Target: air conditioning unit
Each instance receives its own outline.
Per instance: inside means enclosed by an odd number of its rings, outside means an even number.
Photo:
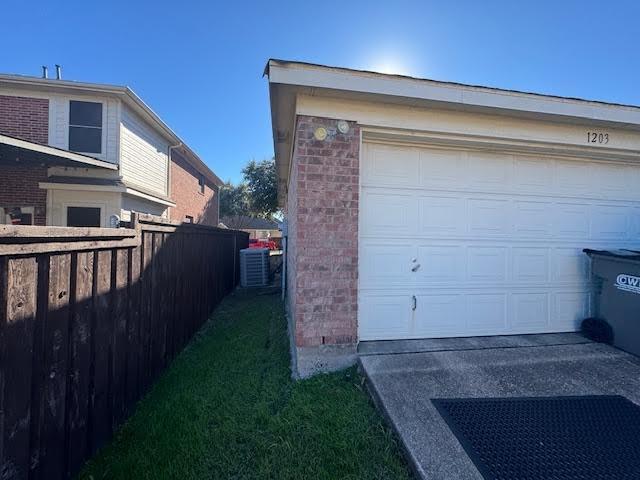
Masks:
[[[248,248],[240,250],[240,282],[242,287],[255,287],[266,286],[269,281],[269,249]]]

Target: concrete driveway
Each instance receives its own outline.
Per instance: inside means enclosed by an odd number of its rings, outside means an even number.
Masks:
[[[431,402],[432,398],[580,395],[594,394],[621,395],[640,405],[640,358],[602,344],[592,343],[577,334],[540,335],[394,342],[367,342],[360,345],[360,361],[374,399],[396,431],[419,478],[432,480],[447,479],[483,479]]]

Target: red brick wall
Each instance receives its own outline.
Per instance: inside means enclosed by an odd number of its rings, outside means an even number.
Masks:
[[[177,205],[170,209],[170,219],[184,222],[187,215],[193,217],[195,223],[217,226],[218,222],[218,198],[219,188],[205,179],[205,192],[201,194],[199,183],[200,174],[194,167],[189,164],[181,153],[173,149],[171,165],[171,198]]]
[[[8,96],[0,95],[0,133],[33,142],[44,144],[48,144],[48,131],[49,103],[48,99]]]
[[[46,167],[40,167],[2,166],[0,169],[0,207],[7,209],[11,209],[17,207],[34,207],[34,225],[46,225],[46,202],[47,194],[46,190],[39,188],[38,183],[43,182],[47,180],[47,171]],[[0,223],[4,223],[4,218],[1,218]]]
[[[297,217],[298,211],[298,177],[299,173],[298,164],[295,160],[299,149],[294,146],[294,154],[291,166],[289,183],[287,194],[287,203],[285,207],[285,214],[287,222],[288,236],[286,247],[286,287],[287,289],[286,300],[288,316],[289,330],[294,336],[295,345],[302,346],[298,344],[298,333],[302,333],[304,328],[302,325],[298,326],[298,312],[296,308],[297,298],[297,259],[298,247],[297,249],[298,227]]]
[[[294,326],[296,345],[300,347],[327,344],[348,344],[357,342],[357,305],[359,162],[360,130],[357,124],[351,122],[348,134],[333,133],[323,141],[315,140],[313,135],[316,128],[322,126],[335,133],[337,120],[313,117],[299,116],[297,120],[292,170],[288,194],[287,216],[289,223],[289,304]]]
[[[37,143],[48,144],[48,139],[49,100],[45,99],[10,96],[0,95],[0,133]],[[37,166],[30,167],[14,166],[9,167],[1,166],[0,171],[0,207],[4,208],[25,207],[34,207],[34,224],[39,225],[46,225],[46,190],[39,189],[38,182],[46,181],[47,175],[47,167]],[[4,223],[4,217],[0,221]]]

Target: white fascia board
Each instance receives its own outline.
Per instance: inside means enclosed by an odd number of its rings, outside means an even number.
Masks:
[[[470,86],[405,77],[352,70],[296,64],[283,65],[276,62],[269,62],[269,83],[384,96],[401,98],[406,105],[407,98],[419,101],[441,102],[476,108],[517,112],[532,114],[561,116],[627,125],[640,125],[640,107],[610,104],[593,101],[526,93],[482,87]]]
[[[48,146],[26,141],[21,139],[0,135],[0,143],[23,149],[32,151],[80,163],[84,165],[88,165],[113,170],[118,170],[118,165],[73,152]]]
[[[89,191],[112,192],[116,193],[124,191],[124,187],[108,185],[95,185],[79,183],[68,183],[46,182],[39,182],[39,188],[49,190],[60,190],[83,191]]]
[[[168,200],[163,199],[159,197],[154,196],[129,187],[123,187],[123,192],[128,194],[154,202],[165,206],[174,207],[177,205],[176,203]]]

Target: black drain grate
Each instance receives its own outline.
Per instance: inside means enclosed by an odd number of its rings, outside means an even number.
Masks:
[[[469,456],[485,479],[516,480],[640,480],[640,407],[622,396],[581,396],[574,397],[481,398],[463,399],[433,399],[432,401]]]

